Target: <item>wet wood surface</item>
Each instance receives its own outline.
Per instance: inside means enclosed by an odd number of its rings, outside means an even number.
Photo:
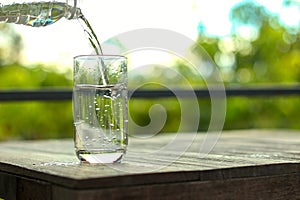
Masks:
[[[276,130],[240,130],[236,131],[224,131],[220,133],[187,133],[167,134],[145,137],[129,137],[128,153],[121,164],[99,165],[80,164],[76,158],[72,139],[35,141],[10,141],[0,143],[0,197],[7,199],[131,199],[200,199],[250,199],[300,199],[300,131]]]

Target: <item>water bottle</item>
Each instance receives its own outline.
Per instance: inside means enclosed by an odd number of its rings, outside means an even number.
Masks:
[[[0,22],[20,24],[36,27],[47,26],[54,23],[62,18],[71,19],[75,19],[81,17],[81,11],[78,7],[77,0],[52,0],[47,1],[29,0],[2,0],[0,3]]]

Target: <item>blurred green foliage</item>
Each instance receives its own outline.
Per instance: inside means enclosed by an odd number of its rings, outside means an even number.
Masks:
[[[0,103],[0,139],[7,139],[11,138],[28,139],[55,138],[60,138],[71,137],[73,133],[73,128],[72,123],[73,119],[72,112],[72,103],[69,101],[63,101],[57,102],[53,101],[49,102],[24,102],[21,101],[17,102],[4,102]],[[48,69],[47,70],[41,65],[31,66],[31,68],[25,67],[18,64],[11,64],[0,67],[0,86],[1,90],[9,90],[32,89],[52,87],[72,87],[72,81],[68,79],[66,75],[57,73]]]
[[[3,23],[0,23],[0,66],[18,62],[19,58],[20,58],[20,54],[22,50],[22,42],[21,37],[20,35],[16,33],[12,25]]]
[[[72,137],[73,133],[73,127],[72,104],[70,101],[50,102],[24,102],[0,102],[0,140],[9,139],[31,139],[54,138],[59,138]],[[63,73],[57,73],[54,67],[38,64],[27,67],[17,63],[20,59],[20,53],[22,49],[22,44],[20,35],[19,35],[10,24],[1,23],[0,26],[0,41],[4,40],[8,42],[0,42],[0,86],[1,90],[9,90],[32,89],[56,87],[72,88],[72,80],[69,79],[71,71]]]
[[[201,26],[197,43],[192,47],[194,52],[201,57],[204,49],[215,62],[226,86],[234,85],[277,84],[297,84],[300,80],[300,26],[290,27],[280,23],[279,16],[274,13],[271,13],[262,6],[251,1],[244,1],[233,8],[230,16],[233,24],[231,34],[224,37],[209,36],[205,31],[205,26]],[[63,102],[0,102],[0,140],[12,138],[28,139],[57,138],[72,137],[73,131],[72,102],[68,101]],[[263,128],[283,128],[300,129],[299,117],[300,96],[263,98],[231,97],[227,99],[227,108],[224,129]],[[9,25],[0,23],[0,90],[26,88],[31,89],[45,87],[72,87],[72,81],[69,77],[72,72],[60,73],[50,66],[38,65],[27,67],[18,63],[19,56],[22,49],[22,43],[20,35]],[[181,123],[185,124],[182,131],[190,131],[189,123],[194,120],[192,102],[188,99],[164,98],[166,99],[131,99],[129,103],[130,119],[130,133],[138,132],[134,124],[141,126],[146,126],[151,123],[151,117],[167,115],[166,122],[160,132],[174,132],[178,130]],[[190,66],[188,62],[179,61],[171,67],[154,66],[143,69],[139,72],[133,72],[129,74],[129,88],[134,89],[138,86],[145,89],[164,89],[166,85],[171,88],[202,88],[206,86],[206,82],[213,74],[213,70],[204,69],[204,77],[200,77],[198,72]],[[211,118],[211,101],[207,99],[199,99],[200,118],[198,122],[200,131],[207,131]],[[181,120],[181,108],[191,110],[191,115]],[[161,105],[164,109],[153,109],[157,104]]]
[[[214,60],[222,73],[223,79],[227,84],[237,84],[278,83],[297,83],[300,79],[300,18],[299,25],[291,27],[281,23],[278,15],[270,12],[264,7],[252,1],[245,1],[232,8],[231,16],[231,20],[233,24],[231,35],[219,38],[206,35],[204,26],[199,35],[198,42],[210,55]],[[195,46],[196,52],[200,46]],[[299,11],[300,13],[300,4]]]
[[[232,30],[231,34],[223,37],[208,35],[203,24],[199,24],[199,36],[197,42],[193,47],[193,52],[200,57],[205,57],[203,49],[206,51],[216,64],[218,70],[224,82],[225,86],[238,85],[250,86],[261,85],[285,85],[298,84],[300,80],[300,18],[298,26],[288,26],[280,22],[278,13],[272,13],[263,6],[253,1],[243,1],[232,8],[230,16],[232,23]],[[231,97],[227,98],[227,108],[224,129],[274,128],[283,128],[300,129],[299,117],[300,96],[293,96],[291,97],[272,97],[268,98],[264,97],[253,98],[245,97]],[[156,66],[152,72],[143,71],[148,75],[143,78],[132,77],[133,85],[141,85],[145,82],[153,82],[181,88],[190,85],[196,88],[202,88],[207,86],[205,80],[213,79],[214,74],[214,70],[210,69],[209,64],[205,63],[199,69],[203,71],[202,78],[188,63],[180,61],[174,66],[172,66],[172,70]],[[210,122],[211,114],[211,107],[210,100],[199,100],[200,113],[199,130],[203,131],[207,130]],[[161,102],[160,98],[159,100],[153,100],[152,104],[146,103],[142,107],[142,101],[139,108],[144,110],[140,113],[136,113],[135,122],[142,124],[146,121],[150,123],[150,118],[144,113],[151,108],[151,106]],[[179,118],[175,117],[169,123],[167,122],[164,131],[175,131],[181,122]],[[169,114],[169,117],[180,115],[180,109],[174,101],[169,101],[168,106],[173,108],[174,112]],[[173,72],[177,70],[177,75]],[[188,109],[193,110],[192,106]],[[300,13],[300,4],[298,7]],[[190,117],[187,121],[192,120]]]

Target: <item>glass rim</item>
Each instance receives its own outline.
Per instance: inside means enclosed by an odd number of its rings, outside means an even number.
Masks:
[[[122,55],[120,55],[114,54],[116,55],[112,54],[103,55],[91,54],[87,54],[85,55],[78,55],[73,57],[74,61],[75,59],[86,58],[122,58],[126,59],[128,58]]]

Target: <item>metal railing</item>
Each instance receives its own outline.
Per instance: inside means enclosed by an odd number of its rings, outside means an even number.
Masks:
[[[72,89],[62,89],[56,88],[50,89],[46,89],[30,90],[4,90],[0,91],[0,102],[13,101],[57,101],[72,100]],[[204,89],[186,90],[182,89],[168,90],[137,90],[135,91],[129,90],[129,96],[133,98],[162,98],[175,97],[186,98],[195,97],[195,95],[199,98],[209,98],[212,94],[215,98],[219,95],[223,97],[224,95],[224,88],[214,87],[216,88]],[[236,96],[256,97],[261,96],[279,96],[296,95],[300,95],[300,85],[295,85],[291,86],[264,86],[242,87],[225,87],[225,93],[227,97]]]

